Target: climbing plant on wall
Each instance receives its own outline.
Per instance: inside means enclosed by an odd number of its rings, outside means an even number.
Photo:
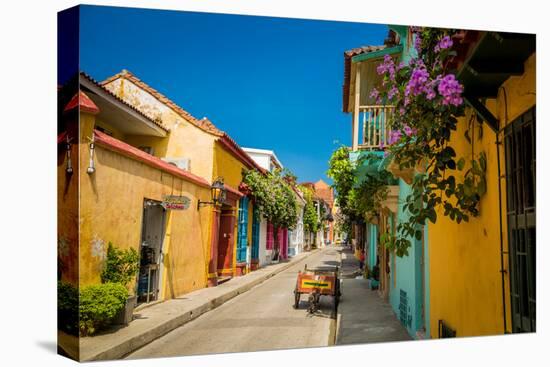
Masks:
[[[394,248],[399,256],[405,255],[410,244],[409,238],[422,238],[421,226],[428,221],[435,223],[437,219],[437,207],[443,207],[444,215],[459,223],[479,214],[479,201],[487,189],[485,175],[487,163],[485,153],[481,153],[476,156],[457,157],[455,150],[450,146],[451,133],[456,130],[458,118],[464,116],[463,87],[454,74],[446,69],[447,61],[457,53],[453,50],[454,39],[459,32],[453,30],[411,27],[409,33],[414,44],[414,55],[407,64],[402,62],[397,64],[393,58],[387,55],[377,69],[383,80],[380,86],[372,92],[371,96],[381,104],[390,104],[396,107],[390,123],[392,130],[390,134],[389,145],[386,149],[400,169],[419,169],[412,182],[412,192],[407,198],[403,208],[411,214],[408,220],[399,224],[397,230],[397,235],[387,240],[387,246]]]
[[[301,185],[300,189],[304,195],[305,202],[303,220],[304,230],[314,234],[318,231],[320,223],[320,219],[313,199],[313,192],[311,189]]]
[[[272,172],[262,173],[256,170],[243,170],[243,182],[247,185],[255,199],[255,204],[262,216],[274,226],[274,256],[278,257],[279,253],[278,242],[278,229],[283,228],[294,229],[298,220],[297,203],[294,191],[292,189],[289,182],[284,178],[280,170],[276,170]]]
[[[375,154],[364,153],[354,162],[351,161],[348,147],[340,147],[334,151],[329,161],[329,169],[326,174],[333,179],[333,187],[337,193],[336,199],[340,207],[341,215],[337,220],[341,222],[340,226],[348,229],[348,236],[351,228],[351,223],[358,220],[363,220],[373,215],[379,209],[381,204],[387,197],[387,186],[396,183],[392,175],[381,166],[383,162],[383,157]],[[371,168],[366,171],[365,167]]]

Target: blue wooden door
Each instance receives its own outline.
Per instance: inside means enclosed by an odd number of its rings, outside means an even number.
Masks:
[[[260,234],[259,236],[260,228],[260,216],[259,211],[255,206],[253,212],[252,236],[252,243],[251,258],[255,260],[259,260],[259,240]]]
[[[239,203],[238,222],[238,234],[236,254],[236,261],[239,263],[246,262],[247,243],[248,235],[247,231],[248,227],[248,205],[249,201],[248,197],[241,198]]]

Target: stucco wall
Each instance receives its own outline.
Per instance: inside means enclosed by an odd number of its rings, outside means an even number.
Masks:
[[[58,245],[58,258],[61,262],[59,265],[61,274],[61,280],[77,285],[79,276],[78,260],[79,252],[78,246],[79,242],[79,223],[78,212],[79,188],[78,184],[79,172],[79,167],[78,144],[71,144],[71,157],[73,173],[69,175],[66,171],[67,165],[67,154],[65,142],[58,145],[57,174],[57,187],[58,191],[57,200],[57,223]]]
[[[475,154],[485,150],[488,161],[486,174],[488,191],[481,199],[479,217],[470,219],[468,223],[457,224],[444,216],[439,211],[437,224],[429,224],[430,290],[430,320],[432,337],[438,337],[438,320],[442,319],[457,331],[457,336],[502,334],[504,330],[502,291],[501,284],[498,179],[497,153],[495,133],[484,123],[482,139],[478,141],[477,132],[474,141]],[[505,119],[505,106],[503,93],[499,93],[498,99],[489,102],[487,106],[496,116],[503,126],[536,104],[535,83],[535,54],[526,61],[524,75],[510,78],[503,84],[507,94],[508,120]],[[463,138],[467,120],[461,119],[458,124],[458,130],[451,135],[451,144],[459,156],[468,156],[472,146]],[[510,302],[508,274],[505,278],[505,296],[508,330],[510,330]],[[505,181],[502,179],[502,214],[506,213]],[[507,232],[505,215],[503,215],[503,234],[504,250],[507,251]],[[501,146],[501,172],[504,172],[504,152]],[[504,269],[508,271],[508,260],[506,256]]]
[[[144,198],[161,201],[164,194],[184,195],[191,199],[190,207],[184,211],[168,210],[163,247],[164,253],[161,291],[162,299],[174,297],[205,286],[206,282],[206,268],[209,255],[209,243],[211,209],[207,207],[197,210],[197,200],[210,201],[210,190],[174,176],[96,145],[95,156],[96,172],[90,175],[84,171],[80,174],[80,285],[100,282],[101,264],[109,241],[121,248],[133,248],[139,251],[141,237],[143,206]],[[86,147],[81,151],[81,164],[87,165],[88,151]]]
[[[166,139],[160,139],[152,137],[138,136],[125,136],[126,141],[133,146],[144,145],[152,146],[155,151],[154,155],[159,157],[182,158],[191,158],[190,171],[195,174],[210,180],[212,176],[213,168],[212,153],[216,136],[204,131],[192,124],[156,98],[127,79],[118,78],[104,86],[118,96],[153,118],[159,118],[164,126],[170,129],[170,133]]]
[[[418,330],[424,327],[422,316],[422,310],[423,304],[421,263],[422,253],[422,242],[414,239],[414,237],[409,237],[411,244],[407,256],[399,257],[393,254],[390,263],[392,267],[389,298],[393,309],[397,316],[400,318],[401,291],[406,292],[407,306],[405,321],[404,325],[411,336],[415,337]],[[407,197],[412,191],[410,186],[400,179],[399,184],[400,189],[398,203],[397,222],[400,223],[407,221],[410,214],[404,210],[403,205]]]
[[[266,245],[267,239],[267,222],[263,217],[260,223],[259,245],[259,266],[262,267],[266,265],[267,263],[267,259],[266,261],[267,255]]]

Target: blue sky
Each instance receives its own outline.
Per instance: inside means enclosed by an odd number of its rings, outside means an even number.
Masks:
[[[98,80],[102,80],[122,70],[127,69],[198,118],[207,117],[219,128],[233,137],[240,146],[274,150],[282,163],[296,174],[300,181],[316,181],[320,178],[330,182],[326,176],[327,162],[333,150],[340,144],[351,145],[351,116],[342,112],[343,51],[364,45],[382,44],[388,28],[384,25],[247,16],[109,7],[83,6],[81,10],[80,37],[80,68]]]

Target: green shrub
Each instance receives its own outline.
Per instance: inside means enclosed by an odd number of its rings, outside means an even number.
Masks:
[[[58,329],[74,335],[78,333],[78,312],[79,298],[78,289],[69,283],[58,281],[57,288],[58,327]]]
[[[128,296],[128,292],[125,286],[119,283],[104,283],[106,284],[92,285],[81,288],[80,293],[80,299],[79,310],[80,314],[79,325],[81,335],[92,335],[98,330],[110,324],[112,320],[124,307]]]
[[[103,270],[101,274],[101,279],[103,283],[120,283],[125,286],[134,279],[138,272],[140,266],[139,262],[140,258],[138,252],[132,248],[126,250],[122,250],[116,247],[109,241],[107,252],[106,262]]]

